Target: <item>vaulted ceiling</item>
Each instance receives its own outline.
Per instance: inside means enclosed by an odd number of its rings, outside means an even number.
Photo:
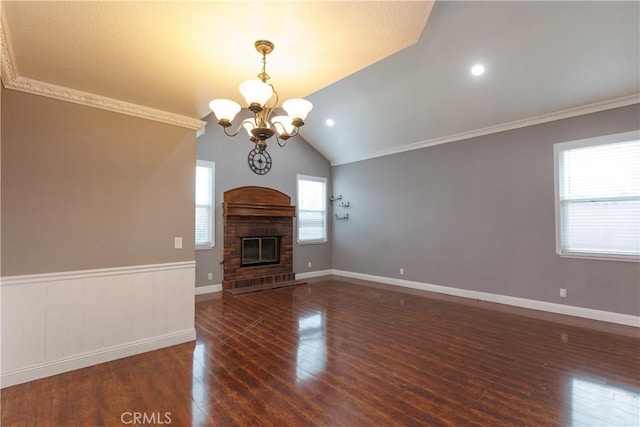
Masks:
[[[197,128],[208,113],[208,100],[224,97],[241,101],[237,88],[239,82],[255,76],[262,66],[253,41],[267,38],[277,45],[266,67],[282,99],[305,96],[315,104],[300,134],[333,163],[339,164],[556,119],[640,102],[640,6],[639,2],[446,2],[400,1],[388,2],[332,1],[301,2],[42,2],[2,1],[2,76],[5,86],[102,107]],[[470,74],[472,64],[484,64],[486,72],[479,77]],[[331,128],[324,123],[329,118],[336,122]]]
[[[4,60],[2,74],[4,85],[36,91],[46,95],[55,92],[70,99],[87,97],[95,106],[110,105],[116,110],[131,110],[150,117],[167,118],[165,112],[180,116],[174,118],[177,124],[184,122],[196,126],[203,125],[186,118],[200,119],[210,113],[208,102],[215,98],[228,98],[244,103],[237,87],[244,80],[255,79],[262,66],[261,57],[254,47],[255,40],[265,39],[275,43],[275,50],[268,56],[267,70],[282,99],[304,97],[418,41],[434,2],[365,2],[197,1],[193,2],[179,1],[2,1],[3,41],[11,71]],[[123,106],[116,101],[128,103]]]

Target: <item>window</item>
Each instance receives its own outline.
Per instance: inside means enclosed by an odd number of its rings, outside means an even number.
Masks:
[[[555,145],[556,173],[556,229],[557,251],[560,255],[583,257],[637,260],[640,255],[640,132],[625,133],[559,144]]]
[[[327,217],[326,206],[327,202],[326,189],[327,178],[298,175],[298,216],[297,220],[298,228],[298,243],[325,243],[327,240]]]
[[[196,169],[195,210],[195,243],[196,249],[208,249],[213,247],[215,243],[214,234],[214,206],[213,204],[215,168],[215,164],[209,161],[197,160]]]
[[[609,384],[604,384],[599,380],[593,380],[576,377],[571,377],[569,390],[570,396],[570,414],[571,420],[569,424],[574,426],[601,425],[640,426],[640,414],[637,409],[640,395],[632,389],[625,389]]]

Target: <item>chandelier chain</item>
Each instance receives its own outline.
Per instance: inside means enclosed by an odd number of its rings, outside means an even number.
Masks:
[[[267,54],[263,49],[262,54],[262,70],[260,74],[258,76],[263,83],[267,83],[265,82],[270,79],[270,77],[266,72],[266,54]]]

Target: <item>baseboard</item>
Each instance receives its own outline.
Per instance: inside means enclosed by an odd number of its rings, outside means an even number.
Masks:
[[[194,329],[168,334],[112,347],[92,352],[73,356],[3,373],[0,381],[3,388],[62,373],[138,354],[192,341],[197,337]]]
[[[296,278],[297,280],[301,280],[318,277],[327,276],[332,275],[334,270],[328,269],[329,270],[324,270],[314,271],[302,273],[296,273]]]
[[[211,293],[220,292],[222,291],[222,284],[213,284],[215,285],[211,285],[199,286],[195,287],[195,295],[199,295]]]
[[[600,321],[635,327],[640,327],[640,316],[636,316],[593,309],[566,305],[522,298],[456,288],[405,280],[339,270],[332,270],[333,275],[376,282],[391,285],[415,289],[461,297],[543,311]]]

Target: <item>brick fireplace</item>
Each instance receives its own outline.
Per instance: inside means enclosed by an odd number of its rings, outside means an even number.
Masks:
[[[293,218],[295,214],[295,206],[291,206],[290,197],[274,189],[252,186],[233,189],[225,192],[223,200],[224,232],[224,270],[222,286],[226,290],[279,283],[295,280],[293,269]],[[277,245],[274,252],[270,248],[266,256],[269,262],[253,262],[247,263],[247,259],[255,257],[256,246],[261,250],[263,245],[271,244],[275,241]],[[243,258],[243,246],[252,250],[251,256],[245,253]]]

